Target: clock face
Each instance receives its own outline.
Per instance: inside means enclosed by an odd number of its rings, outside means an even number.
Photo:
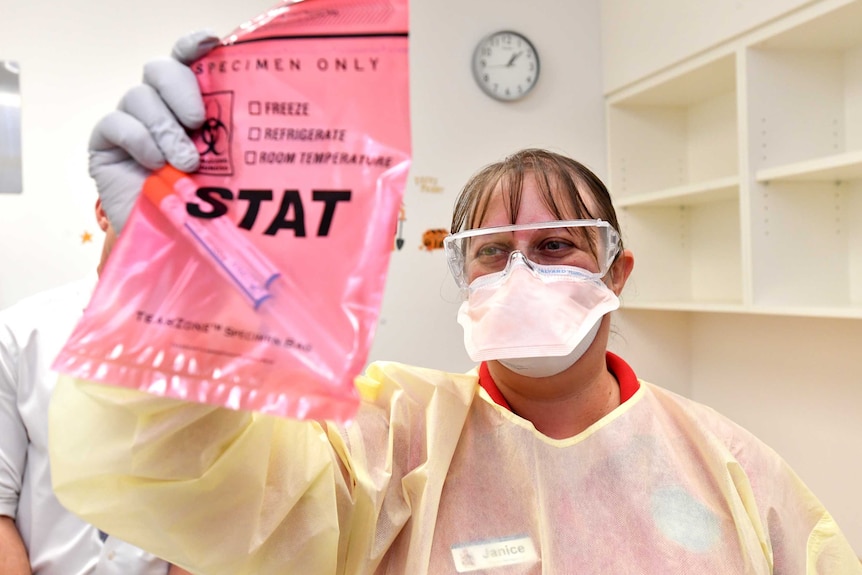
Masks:
[[[474,50],[472,66],[474,78],[485,93],[498,100],[511,101],[524,97],[535,85],[539,75],[539,59],[535,47],[523,36],[513,31],[500,31],[483,38]]]

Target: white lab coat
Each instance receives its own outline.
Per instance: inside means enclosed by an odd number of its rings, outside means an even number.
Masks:
[[[53,494],[48,453],[48,405],[58,375],[49,368],[71,332],[90,298],[96,280],[95,276],[25,299],[0,313],[0,514],[13,517],[27,549],[34,575],[165,575],[169,565],[149,554],[110,536],[104,544],[97,530],[61,506]]]

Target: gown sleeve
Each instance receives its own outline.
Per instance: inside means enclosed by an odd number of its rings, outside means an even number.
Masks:
[[[728,470],[751,521],[756,529],[764,554],[776,575],[827,575],[831,574],[862,575],[862,566],[852,547],[832,516],[802,480],[778,454],[745,432],[746,441],[734,441],[738,461],[728,464]]]
[[[64,505],[105,532],[136,545],[181,566],[210,574],[336,573],[340,531],[352,517],[348,510],[351,496],[343,469],[322,425],[157,397],[142,392],[61,378],[53,395],[50,413],[50,447],[54,490]]]
[[[323,574],[373,572],[394,560],[412,573],[427,568],[436,505],[477,385],[475,375],[459,376],[454,384],[450,374],[394,364],[372,364],[356,382],[364,399],[355,420],[345,425],[302,421],[168,399],[133,390],[60,377],[50,407],[50,446],[54,488],[63,505],[103,530],[184,568],[213,575],[282,575],[290,572]],[[422,550],[404,557],[391,550],[398,540],[404,549]]]

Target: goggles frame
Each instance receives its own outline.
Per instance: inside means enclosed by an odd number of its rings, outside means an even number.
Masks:
[[[610,268],[621,247],[621,239],[618,232],[609,222],[599,219],[579,219],[577,220],[558,220],[482,228],[474,228],[462,231],[445,237],[443,241],[448,266],[454,278],[460,287],[465,288],[470,284],[467,280],[464,254],[460,248],[458,242],[470,238],[485,235],[523,231],[564,228],[583,227],[591,227],[603,229],[606,235],[607,243],[605,261],[600,261],[601,255],[597,254],[597,262],[599,266],[599,277],[603,277]]]

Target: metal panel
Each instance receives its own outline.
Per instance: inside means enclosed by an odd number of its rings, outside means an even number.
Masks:
[[[19,69],[16,62],[0,60],[0,193],[22,193],[21,133],[21,102],[19,76]]]

